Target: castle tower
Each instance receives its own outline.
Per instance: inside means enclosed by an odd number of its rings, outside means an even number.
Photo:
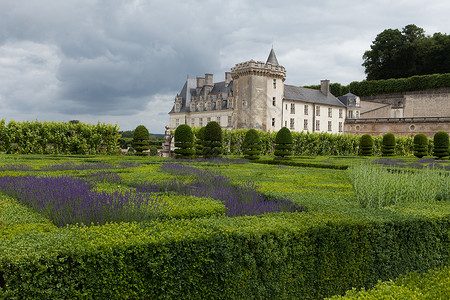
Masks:
[[[286,72],[284,67],[279,65],[274,50],[272,48],[266,63],[252,60],[237,64],[231,70],[235,100],[233,115],[234,122],[233,129],[248,128],[252,128],[265,131],[277,131],[282,128],[282,103],[284,92],[284,83],[286,76]]]

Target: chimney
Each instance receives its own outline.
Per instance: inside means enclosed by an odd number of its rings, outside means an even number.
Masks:
[[[213,86],[213,74],[205,74],[205,85]]]
[[[322,93],[326,96],[329,96],[330,92],[330,81],[328,80],[321,80],[321,89],[320,89]]]
[[[205,84],[205,78],[197,77],[197,84],[196,93],[198,97],[199,95],[201,90]]]
[[[232,72],[225,72],[225,84],[227,87],[232,80],[231,73]]]

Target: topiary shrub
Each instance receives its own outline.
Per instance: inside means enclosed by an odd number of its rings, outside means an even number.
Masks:
[[[134,148],[137,152],[135,154],[139,156],[145,156],[149,154],[147,153],[142,151],[149,150],[150,146],[149,147],[150,141],[150,135],[146,127],[142,125],[140,125],[136,127],[136,128],[133,135],[133,142]]]
[[[292,135],[289,129],[285,127],[284,127],[278,131],[276,136],[275,139],[275,149],[274,154],[276,157],[276,159],[284,159],[288,156],[292,155],[293,144],[293,140]]]
[[[218,157],[222,154],[223,150],[222,142],[223,140],[222,134],[222,130],[220,126],[217,122],[213,121],[207,124],[204,131],[203,157],[207,158]]]
[[[195,135],[195,156],[199,157],[203,155],[203,151],[204,137],[205,127],[201,127]]]
[[[181,124],[176,128],[174,136],[175,142],[175,147],[178,148],[174,150],[175,158],[190,158],[194,155],[195,151],[193,148],[194,144],[194,136],[192,131],[190,127],[185,124]]]
[[[419,158],[421,158],[428,155],[428,139],[426,135],[424,134],[418,134],[414,136],[414,155]]]
[[[258,133],[255,129],[251,129],[246,132],[246,134],[243,143],[243,148],[244,158],[251,160],[254,160],[259,159],[259,156],[261,152],[260,138]]]
[[[390,133],[388,133],[384,135],[382,141],[382,146],[381,148],[382,156],[394,156],[395,152],[395,144],[396,146],[395,138],[394,134]]]
[[[361,136],[360,143],[360,154],[363,156],[372,156],[373,154],[373,148],[374,142],[372,136],[369,134],[363,134],[365,135]]]
[[[434,143],[433,156],[437,157],[439,159],[444,157],[449,156],[449,144],[450,146],[448,133],[441,131],[435,134],[433,139]]]

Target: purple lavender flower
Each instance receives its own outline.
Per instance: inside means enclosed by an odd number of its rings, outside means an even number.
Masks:
[[[40,213],[52,220],[58,226],[63,226],[76,223],[88,225],[92,223],[97,224],[104,224],[107,222],[115,222],[122,221],[126,222],[135,221],[139,221],[156,218],[161,208],[164,204],[160,197],[152,198],[147,194],[117,191],[111,194],[105,192],[97,193],[90,190],[93,184],[87,183],[81,179],[68,176],[56,177],[40,177],[32,176],[18,177],[4,176],[0,178],[0,189],[5,193],[18,199],[18,201]]]
[[[257,215],[266,213],[288,211],[306,211],[306,209],[288,199],[267,197],[261,193],[257,191],[257,186],[252,182],[247,182],[235,185],[231,182],[229,178],[217,172],[200,170],[196,168],[173,163],[168,163],[161,166],[162,170],[181,176],[193,176],[196,178],[188,183],[182,182],[176,178],[162,183],[150,182],[144,182],[135,186],[137,192],[175,192],[179,194],[190,195],[200,197],[209,197],[223,202],[226,207],[227,215],[231,217],[246,215]]]

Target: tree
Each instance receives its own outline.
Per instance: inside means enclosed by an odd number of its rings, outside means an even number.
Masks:
[[[449,156],[449,146],[450,146],[448,133],[447,133],[443,131],[438,131],[434,136],[433,140],[434,144],[433,155],[439,159],[444,157]]]
[[[188,125],[184,124],[181,124],[176,128],[174,136],[175,142],[175,147],[178,147],[174,151],[176,155],[175,158],[188,158],[192,157],[195,152],[193,148],[194,144],[194,136],[191,129]]]
[[[136,127],[136,128],[133,135],[133,140],[134,148],[136,151],[136,155],[143,156],[149,155],[147,154],[149,153],[142,152],[150,149],[149,143],[150,139],[150,135],[147,129],[144,125],[140,125]]]
[[[388,133],[383,136],[382,143],[381,151],[383,156],[393,156],[395,153],[395,144],[396,144],[395,140],[395,136],[391,133]]]
[[[373,154],[373,150],[374,142],[372,136],[369,134],[365,134],[361,136],[360,143],[360,147],[361,155],[364,156],[372,156]]]
[[[247,131],[243,142],[243,146],[244,158],[251,160],[255,160],[260,158],[259,157],[261,151],[260,138],[258,133],[255,129],[251,129]]]
[[[414,155],[419,158],[421,158],[428,155],[428,139],[426,135],[424,134],[418,134],[414,136]]]
[[[278,131],[276,136],[275,139],[275,149],[274,154],[277,158],[278,159],[283,159],[287,156],[288,156],[292,155],[293,141],[292,135],[289,129],[285,127],[283,127]]]
[[[207,124],[205,128],[204,135],[203,156],[206,158],[219,157],[222,153],[222,143],[223,139],[222,134],[222,130],[220,126],[217,122],[213,121]]]
[[[370,47],[371,49],[365,52],[363,56],[364,61],[362,65],[365,67],[365,72],[367,75],[367,80],[374,80],[396,78],[403,78],[417,75],[421,75],[441,73],[450,73],[450,58],[448,54],[450,50],[450,36],[436,32],[432,37],[425,35],[424,29],[412,24],[403,27],[402,31],[395,29],[386,29],[377,36]]]
[[[201,127],[197,132],[195,135],[195,155],[198,157],[203,155],[204,136],[205,131],[205,127]]]

